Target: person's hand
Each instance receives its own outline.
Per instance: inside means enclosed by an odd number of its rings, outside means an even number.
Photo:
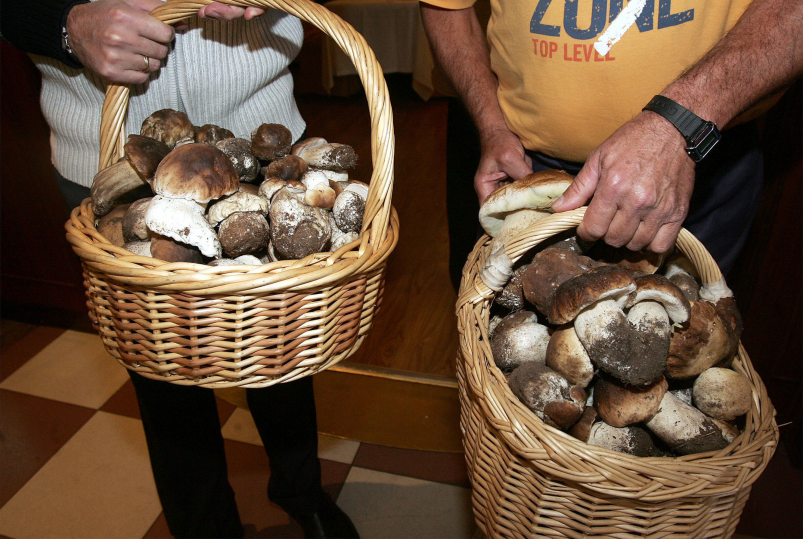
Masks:
[[[198,16],[203,19],[222,20],[232,20],[241,17],[249,20],[264,14],[266,9],[257,7],[250,7],[244,8],[215,2],[211,4],[203,6],[198,12]]]
[[[161,0],[98,0],[90,3],[76,5],[70,10],[66,24],[71,47],[82,64],[112,82],[123,84],[137,84],[145,82],[150,74],[161,67],[161,61],[168,55],[168,45],[174,37],[174,28],[149,15],[150,11],[163,4]]]
[[[532,160],[526,154],[519,138],[509,130],[498,130],[481,137],[482,154],[474,180],[475,190],[478,196],[480,205],[482,205],[486,198],[496,189],[502,185],[511,181],[518,180],[532,173]]]
[[[592,152],[570,188],[551,207],[556,212],[572,210],[590,201],[583,220],[577,231],[581,238],[588,241],[602,239],[614,248],[624,246],[631,250],[647,249],[659,253],[665,252],[671,248],[687,214],[694,183],[695,171],[694,163],[685,151],[685,141],[678,131],[664,119],[652,112],[643,112],[622,127]]]

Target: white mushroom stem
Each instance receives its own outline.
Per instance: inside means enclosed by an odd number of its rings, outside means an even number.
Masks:
[[[720,449],[727,445],[720,428],[715,425],[712,420],[696,408],[681,401],[670,392],[665,392],[659,410],[651,419],[646,422],[646,427],[673,449],[682,454],[689,454]]]
[[[156,195],[151,202],[145,217],[148,228],[154,232],[171,238],[179,242],[195,246],[207,257],[219,258],[222,254],[222,247],[213,227],[209,223],[205,217],[203,207],[192,200],[171,198]]]
[[[631,326],[637,331],[643,333],[649,333],[655,338],[650,341],[665,342],[666,353],[668,352],[669,340],[671,333],[671,325],[669,315],[663,305],[655,301],[640,301],[631,307],[627,314],[627,319]]]
[[[100,217],[110,212],[117,200],[125,194],[147,183],[136,171],[127,159],[123,159],[98,172],[94,177],[90,193],[93,205],[93,212]]]
[[[487,258],[484,266],[479,275],[480,279],[492,290],[496,292],[502,290],[509,280],[513,271],[513,262],[506,253],[504,249],[504,245],[500,245],[493,249],[491,255]]]
[[[550,215],[552,211],[529,209],[521,209],[508,214],[505,218],[501,228],[494,238],[493,246],[503,245],[507,244],[511,239],[534,223]]]
[[[703,284],[699,292],[700,298],[713,304],[716,304],[720,299],[728,297],[733,297],[733,291],[728,287],[724,278],[720,279],[720,280],[710,283]]]

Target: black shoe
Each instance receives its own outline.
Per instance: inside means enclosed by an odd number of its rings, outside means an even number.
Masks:
[[[305,539],[359,539],[358,533],[354,525],[346,513],[341,510],[329,496],[322,496],[321,504],[317,512],[311,515],[291,515],[302,527]]]

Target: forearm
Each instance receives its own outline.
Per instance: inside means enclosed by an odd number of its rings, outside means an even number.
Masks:
[[[3,15],[0,19],[0,27],[3,38],[11,44],[23,51],[50,57],[59,60],[72,67],[81,67],[79,63],[74,62],[61,47],[61,30],[66,21],[67,14],[74,5],[88,2],[90,0],[42,0],[35,2],[20,0],[2,0]]]
[[[480,25],[473,7],[459,10],[442,9],[422,3],[421,8],[422,21],[432,49],[433,54],[441,70],[467,108],[482,136],[500,129],[507,129],[497,96],[498,82],[490,67],[490,54],[484,31]]]
[[[677,80],[660,93],[676,101],[705,119],[713,121],[720,126],[724,126],[755,103],[787,85],[803,72],[803,2],[796,0],[754,0],[734,27],[716,46]]]

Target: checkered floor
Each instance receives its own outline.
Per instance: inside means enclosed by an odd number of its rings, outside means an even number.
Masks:
[[[2,358],[0,376],[0,537],[13,539],[170,538],[155,490],[133,390],[125,370],[109,357],[95,334],[3,320]],[[470,489],[464,458],[460,453],[403,449],[321,435],[319,442],[325,488],[352,518],[364,539],[465,539],[481,537],[471,515]],[[301,529],[265,497],[269,469],[267,460],[249,413],[218,398],[230,474],[247,537],[282,538],[302,537]],[[781,448],[754,487],[737,532],[755,537],[800,537],[800,473]]]
[[[133,389],[124,369],[107,355],[96,334],[34,326],[18,341],[4,348],[0,403],[2,411],[2,466],[0,470],[0,535],[15,539],[36,538],[170,538],[153,483]],[[363,537],[430,538],[434,539],[472,537],[476,530],[471,516],[469,484],[462,454],[399,449],[320,435],[320,454],[325,488],[351,517]],[[265,497],[269,470],[267,459],[249,413],[218,398],[232,486],[235,490],[247,537],[302,538],[301,529]]]

